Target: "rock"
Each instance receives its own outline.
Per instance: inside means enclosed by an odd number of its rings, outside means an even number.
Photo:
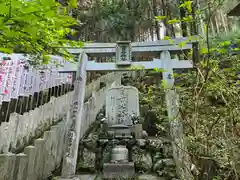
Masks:
[[[163,169],[164,167],[163,160],[159,160],[154,164],[153,169],[154,170],[152,171],[157,172]]]
[[[85,138],[84,140],[83,143],[84,141],[84,146],[89,149],[94,150],[96,149],[98,136],[96,133],[90,133],[86,140]]]
[[[161,152],[156,152],[154,156],[153,157],[153,163],[155,163],[159,160],[163,158],[163,156]]]
[[[163,147],[163,141],[160,139],[153,139],[151,140],[150,141],[150,148],[154,150],[156,152],[162,151],[161,150]]]
[[[151,175],[145,174],[138,176],[138,178],[136,179],[141,180],[159,180],[159,177]]]
[[[135,162],[135,165],[136,167],[139,171],[150,172],[152,168],[152,163],[153,165],[151,155],[148,153],[144,153],[142,154],[141,154],[138,156],[137,157],[134,162]]]
[[[146,140],[144,139],[137,139],[139,147],[144,147],[146,144]]]
[[[175,163],[173,159],[163,159],[162,161],[164,165],[164,166],[171,167],[175,167]]]
[[[155,163],[153,167],[153,171],[159,175],[160,176],[167,177],[167,179],[176,177],[176,172],[175,165],[173,159],[161,159],[159,160]]]
[[[163,169],[162,174],[163,176],[168,178],[169,179],[176,178],[176,173],[175,168],[164,168],[164,171]]]
[[[88,150],[89,149],[84,148],[82,155],[82,159],[79,161],[78,166],[80,168],[89,169],[93,170],[91,169],[95,169],[95,153]]]
[[[106,163],[110,161],[111,159],[111,155],[112,147],[109,145],[107,145],[104,150],[103,155],[103,163]]]
[[[141,135],[143,139],[144,139],[148,138],[148,134],[144,129],[142,132],[142,135]]]
[[[165,144],[163,147],[163,153],[164,157],[168,158],[172,158],[173,156],[173,149],[171,144]]]
[[[155,136],[158,131],[156,127],[157,118],[155,110],[149,110],[144,116],[145,118],[143,124],[143,129],[147,132],[150,137],[151,137]]]
[[[139,158],[140,155],[144,154],[145,151],[142,149],[140,149],[140,147],[135,145],[135,146],[132,147],[132,158],[133,162],[136,162]]]

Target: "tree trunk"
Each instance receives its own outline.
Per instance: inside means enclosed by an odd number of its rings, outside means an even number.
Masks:
[[[160,33],[159,22],[155,21],[155,31],[157,38],[157,40],[160,40]],[[155,0],[151,1],[153,2],[153,11],[154,17],[158,16],[157,5],[157,1]]]
[[[210,22],[211,26],[212,34],[214,37],[216,34],[216,32],[211,18]]]
[[[187,37],[188,36],[187,25],[185,22],[181,22],[182,35],[183,37]],[[182,6],[180,9],[180,17],[182,21],[183,19],[186,15],[186,11]],[[184,0],[181,1],[184,3]]]
[[[167,17],[163,20],[163,23],[165,27],[166,31],[165,34],[166,36],[170,36],[171,34],[169,26],[167,22],[168,16],[168,9],[167,2],[164,1],[166,0],[162,0],[162,12],[163,10],[162,15]],[[170,18],[171,20],[171,17]]]
[[[225,20],[226,20],[224,15],[223,14],[222,10],[220,10],[220,13],[223,25],[225,33],[229,32],[228,31],[227,26],[227,24]]]
[[[154,28],[153,24],[150,28],[150,30],[151,40],[154,41]],[[148,9],[148,19],[154,19],[152,17],[152,13],[151,9]]]
[[[172,39],[173,38],[177,37],[175,36],[174,25],[173,24],[169,25],[166,23],[167,26],[165,27],[167,28],[166,33],[167,34],[171,35]],[[169,10],[171,10],[169,5],[166,1],[166,6],[165,4],[166,10],[166,16],[170,18],[171,20],[172,18],[172,12]]]
[[[213,17],[216,27],[217,33],[218,35],[220,31],[220,28],[218,22],[218,11]]]

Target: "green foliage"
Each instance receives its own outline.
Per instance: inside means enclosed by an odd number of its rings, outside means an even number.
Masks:
[[[54,0],[33,0],[29,1],[13,0],[0,0],[0,51],[6,53],[19,52],[28,54],[44,58],[44,64],[48,61],[45,56],[48,54],[58,54],[67,58],[71,56],[66,50],[59,48],[68,44],[78,46],[80,43],[74,43],[69,41],[65,39],[66,35],[70,33],[70,26],[78,23],[67,14],[67,9],[59,4]]]
[[[138,65],[140,66],[134,65],[136,66],[132,66],[128,69],[135,70],[143,70],[144,68],[144,66]]]
[[[212,158],[221,166],[219,167],[229,168],[229,171],[234,170],[240,171],[236,168],[239,166],[239,152],[236,148],[240,146],[239,133],[240,113],[239,108],[240,100],[239,96],[240,90],[235,82],[237,78],[236,72],[240,72],[240,62],[239,58],[231,58],[231,63],[230,67],[222,69],[219,61],[214,59],[203,61],[197,65],[198,72],[194,71],[187,74],[183,74],[181,78],[188,86],[182,86],[179,90],[181,101],[181,110],[185,124],[185,132],[188,133],[187,139],[189,151],[199,158],[203,156]]]
[[[192,11],[192,5],[193,1],[182,0],[180,6],[178,7],[183,8],[187,9],[187,10],[190,14]]]
[[[158,73],[163,72],[167,72],[165,69],[161,68],[154,68],[155,73],[156,72],[160,72]]]
[[[76,0],[69,0],[69,4],[70,8],[77,8],[78,6],[78,1]]]
[[[166,16],[156,16],[155,19],[156,21],[160,21],[167,18]]]

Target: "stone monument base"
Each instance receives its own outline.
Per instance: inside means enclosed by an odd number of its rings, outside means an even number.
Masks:
[[[121,179],[127,179],[134,178],[135,174],[134,163],[132,162],[125,162],[123,163],[104,163],[103,168],[103,173],[104,179],[116,179],[114,178]]]

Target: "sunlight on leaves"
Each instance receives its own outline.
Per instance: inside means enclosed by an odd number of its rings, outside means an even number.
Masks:
[[[13,49],[10,48],[6,48],[0,47],[0,52],[4,53],[9,54],[13,53]]]
[[[135,70],[144,70],[145,69],[144,66],[138,65],[133,65],[128,69]]]
[[[161,72],[166,72],[168,71],[162,68],[154,68],[154,71],[156,72],[163,73]]]
[[[155,16],[155,20],[157,21],[161,21],[167,18],[165,17],[167,16]]]
[[[173,24],[181,22],[179,19],[173,18],[175,19],[168,20],[168,24]]]
[[[192,5],[193,1],[185,1],[181,4],[180,5],[180,6],[178,7],[183,8],[187,9],[187,10],[190,14],[192,11]]]

